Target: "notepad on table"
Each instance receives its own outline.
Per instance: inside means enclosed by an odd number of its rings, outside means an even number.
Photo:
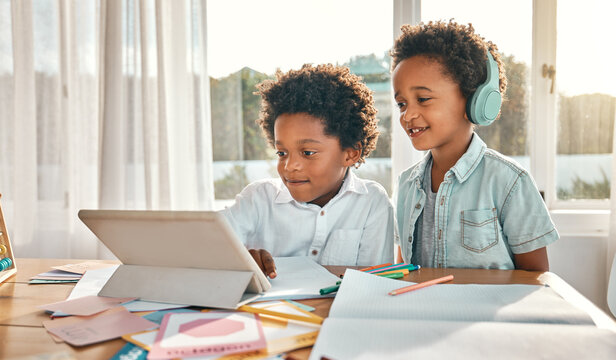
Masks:
[[[288,299],[293,300],[335,296],[331,294],[323,296],[319,292],[320,289],[334,284],[340,279],[322,266],[308,257],[275,257],[274,260],[276,265],[277,273],[276,278],[270,280],[271,288],[255,301],[276,300],[284,300]]]
[[[387,358],[496,358],[509,357],[518,358],[542,356],[546,358],[572,358],[589,356],[589,350],[595,359],[616,353],[616,333],[597,328],[587,314],[566,301],[549,287],[532,285],[512,285],[440,284],[397,296],[389,296],[387,292],[402,287],[400,281],[377,277],[354,270],[347,270],[344,279],[311,353],[311,359],[319,359],[323,356],[336,359]]]

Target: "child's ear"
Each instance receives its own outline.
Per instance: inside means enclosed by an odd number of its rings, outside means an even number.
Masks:
[[[345,155],[345,159],[344,162],[345,166],[351,166],[358,162],[361,156],[362,152],[362,148],[360,143],[357,143],[354,147],[350,147],[345,149],[344,151]]]

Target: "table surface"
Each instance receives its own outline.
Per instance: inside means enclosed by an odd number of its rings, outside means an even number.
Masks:
[[[87,261],[76,259],[16,259],[17,274],[0,285],[0,359],[65,351],[80,359],[109,359],[125,344],[124,340],[119,339],[82,347],[73,347],[65,343],[55,343],[42,326],[42,322],[49,319],[48,315],[37,306],[66,299],[74,287],[74,283],[32,285],[28,284],[30,277],[49,270],[54,266]],[[424,268],[411,272],[401,280],[418,282],[453,274],[455,283],[460,284],[470,283],[481,284],[522,284],[549,285],[564,298],[587,312],[593,319],[598,327],[616,330],[616,324],[611,317],[606,314],[555,274],[548,272],[538,272],[514,270],[454,269],[450,268],[442,269]],[[324,317],[328,316],[333,298],[301,300],[301,302],[315,308],[314,314]],[[305,348],[288,353],[289,359],[307,359],[311,348]],[[343,273],[346,267],[338,266],[325,266],[333,273],[339,275]],[[107,263],[117,263],[117,261],[98,260]]]

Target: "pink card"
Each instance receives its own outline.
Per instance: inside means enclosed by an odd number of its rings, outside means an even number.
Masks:
[[[258,315],[249,313],[235,312],[225,312],[209,311],[211,312],[170,313],[165,315],[155,341],[148,355],[148,359],[186,358],[199,356],[216,355],[222,355],[266,349],[266,341]]]
[[[95,296],[86,296],[80,298],[53,303],[37,306],[40,308],[46,310],[55,312],[57,311],[72,315],[87,316],[95,314],[119,305],[137,299],[135,298],[118,298]]]
[[[126,334],[157,328],[157,324],[131,313],[123,307],[116,307],[94,316],[84,317],[75,317],[77,316],[46,321],[43,322],[44,327],[53,334],[61,338],[66,342],[75,346],[83,346],[116,338]]]

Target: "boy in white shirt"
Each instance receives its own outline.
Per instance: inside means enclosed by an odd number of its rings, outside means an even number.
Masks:
[[[351,166],[359,166],[375,147],[378,135],[376,113],[371,92],[356,75],[351,74],[347,68],[329,65],[305,65],[299,70],[292,70],[284,74],[278,71],[276,80],[268,80],[257,86],[262,99],[261,115],[257,121],[279,158],[277,168],[280,178],[257,181],[247,186],[236,198],[235,204],[222,212],[266,275],[273,279],[276,275],[273,256],[309,256],[322,265],[373,265],[393,261],[394,225],[393,208],[383,187],[374,181],[360,179],[351,170]]]

